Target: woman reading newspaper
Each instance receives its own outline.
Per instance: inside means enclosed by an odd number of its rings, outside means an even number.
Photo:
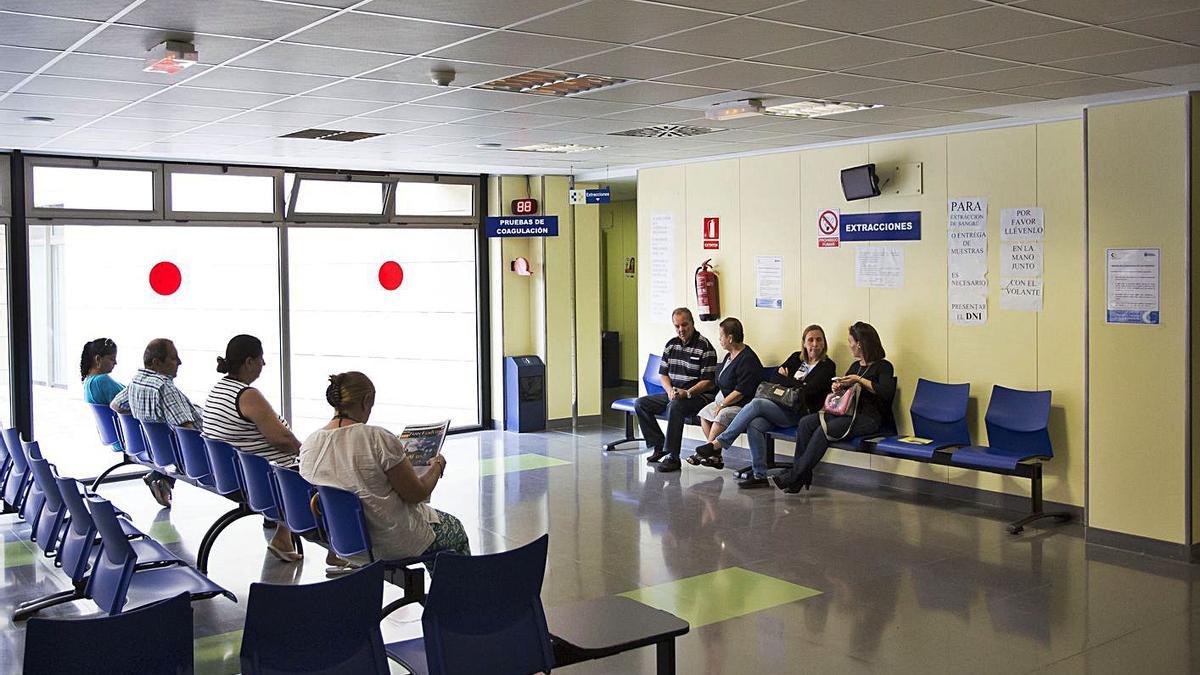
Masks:
[[[372,553],[376,559],[396,559],[420,555],[428,551],[444,550],[470,555],[469,543],[461,522],[456,517],[431,507],[427,502],[445,469],[446,459],[439,451],[446,424],[406,430],[411,439],[403,440],[384,428],[367,424],[375,399],[375,389],[370,379],[360,371],[331,375],[325,398],[336,412],[330,422],[304,440],[300,450],[300,472],[311,483],[339,488],[356,493],[362,504],[372,544]],[[412,455],[406,452],[406,443],[412,443]],[[420,469],[414,468],[414,458],[424,466]]]

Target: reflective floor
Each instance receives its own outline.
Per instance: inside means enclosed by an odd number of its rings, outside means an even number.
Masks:
[[[1080,525],[1045,525],[1013,538],[1003,527],[1015,514],[891,489],[833,486],[819,476],[811,491],[790,497],[773,489],[739,490],[729,472],[686,466],[681,473],[661,475],[647,469],[641,448],[603,455],[598,446],[622,434],[617,426],[527,434],[487,432],[449,438],[445,451],[450,464],[432,504],[462,518],[477,553],[504,550],[550,532],[550,552],[543,597],[546,606],[619,593],[672,610],[692,622],[693,630],[678,641],[679,673],[875,672],[966,673],[1183,673],[1200,671],[1200,577],[1200,568],[1085,544]],[[4,541],[0,559],[0,672],[20,672],[24,630],[7,620],[14,604],[66,587],[65,578],[27,544],[27,525],[0,515]],[[190,561],[208,524],[230,507],[224,500],[181,484],[171,510],[160,510],[139,480],[103,486],[101,493],[132,514],[137,524]],[[310,545],[305,563],[287,566],[266,554],[261,519],[241,519],[221,536],[213,553],[209,575],[244,599],[251,581],[312,582],[323,579],[323,551]],[[195,603],[197,673],[235,673],[244,605],[216,599]],[[566,673],[654,673],[654,652],[647,649],[557,670]],[[419,634],[419,607],[398,611],[384,625],[385,641]],[[46,616],[82,615],[96,611],[89,601],[45,611]]]

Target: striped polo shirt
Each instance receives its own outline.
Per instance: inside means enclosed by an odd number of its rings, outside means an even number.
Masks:
[[[677,337],[672,338],[665,346],[659,371],[660,375],[668,375],[673,386],[680,388],[689,388],[703,380],[714,380],[717,370],[717,354],[709,341],[696,330],[689,341],[685,343]],[[711,392],[706,392],[704,396],[712,396]]]
[[[240,395],[251,386],[231,377],[223,377],[213,388],[205,402],[203,421],[204,435],[213,439],[223,441],[241,450],[261,456],[272,462],[284,465],[292,465],[298,456],[276,448],[269,443],[253,422],[241,414],[238,405]]]

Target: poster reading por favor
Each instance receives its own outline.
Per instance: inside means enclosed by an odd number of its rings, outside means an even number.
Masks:
[[[1043,306],[1043,242],[1045,230],[1043,209],[1039,207],[1001,209],[1001,292],[1000,305],[1002,309],[1020,311],[1041,311]]]
[[[982,325],[986,323],[988,314],[987,293],[988,243],[986,223],[988,203],[985,198],[969,197],[948,199],[947,255],[948,271],[948,298],[950,321],[957,325]]]

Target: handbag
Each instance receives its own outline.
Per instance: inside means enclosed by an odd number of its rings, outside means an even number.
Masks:
[[[823,407],[819,414],[819,420],[823,432],[829,441],[842,441],[850,434],[857,416],[858,405],[861,395],[861,385],[857,383],[840,393],[831,393],[827,396]],[[851,416],[851,421],[846,430],[840,437],[834,438],[829,436],[826,418],[826,414],[840,416]],[[862,376],[868,371],[869,367],[855,374]]]
[[[767,382],[762,382],[756,387],[755,398],[768,400],[788,410],[795,412],[801,411],[804,405],[803,387],[793,387]]]

